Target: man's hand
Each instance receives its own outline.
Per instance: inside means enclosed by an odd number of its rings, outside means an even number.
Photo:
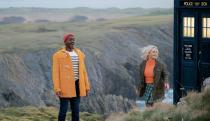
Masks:
[[[59,92],[56,92],[56,94],[59,98],[61,95],[61,91],[57,91]]]
[[[88,95],[90,91],[88,88],[86,91],[86,95]]]

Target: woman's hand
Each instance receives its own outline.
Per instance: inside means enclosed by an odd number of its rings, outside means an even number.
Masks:
[[[170,86],[169,87],[169,83],[165,83],[164,85],[165,89],[169,90]]]

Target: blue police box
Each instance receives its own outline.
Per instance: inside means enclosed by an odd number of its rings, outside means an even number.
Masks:
[[[201,91],[202,84],[205,78],[210,77],[210,0],[174,0],[174,78],[173,82],[174,86],[174,105],[179,101],[181,97],[185,96],[189,91],[193,90],[197,91]]]

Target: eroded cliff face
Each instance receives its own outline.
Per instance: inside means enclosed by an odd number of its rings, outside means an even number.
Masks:
[[[125,111],[125,112],[135,106],[135,97],[136,99],[135,87],[139,80],[139,64],[142,60],[141,57],[140,48],[146,45],[151,44],[158,45],[160,52],[160,60],[164,61],[167,64],[169,72],[172,73],[172,64],[173,60],[172,57],[173,53],[172,32],[172,27],[171,23],[166,23],[164,24],[148,27],[132,27],[128,26],[112,28],[112,31],[108,31],[103,34],[103,36],[88,43],[81,40],[77,42],[78,46],[86,54],[86,64],[91,85],[91,91],[88,97],[82,98],[81,105],[81,110],[86,111],[107,114],[112,112]],[[38,106],[58,106],[58,101],[52,89],[53,86],[51,76],[51,63],[52,54],[58,49],[44,49],[38,51],[18,52],[2,53],[0,56],[0,107],[31,105]]]
[[[19,53],[5,54],[1,55],[0,60],[1,69],[0,94],[0,104],[2,107],[17,106],[24,106],[29,105],[38,106],[58,106],[58,101],[53,91],[53,86],[51,78],[51,60],[52,54],[57,50],[54,49],[50,50],[44,50],[36,52],[30,53]],[[96,75],[99,71],[96,70],[94,65],[88,67],[88,72],[91,79],[92,77],[91,84],[92,89],[89,97],[83,97],[82,99],[81,110],[86,111],[100,113],[106,113],[118,111],[127,111],[135,105],[134,101],[129,100],[126,98],[109,93],[106,94],[104,90],[105,86],[106,80],[104,82],[101,80],[103,75],[97,75],[97,79],[94,79],[94,72]],[[96,59],[94,63],[92,60],[89,64],[98,63]],[[100,70],[104,68],[100,66],[95,66]],[[87,61],[89,60],[87,56]]]

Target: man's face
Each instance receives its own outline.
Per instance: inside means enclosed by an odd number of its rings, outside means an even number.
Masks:
[[[75,38],[70,38],[65,42],[65,46],[72,49],[74,48],[75,40]]]

